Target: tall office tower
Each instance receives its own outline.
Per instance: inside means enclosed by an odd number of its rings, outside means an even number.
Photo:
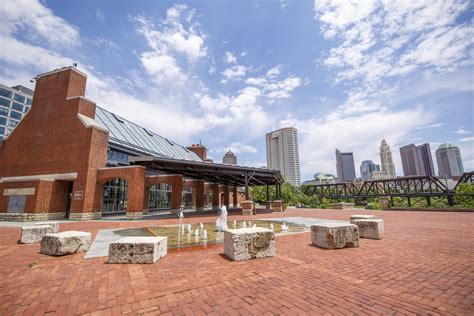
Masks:
[[[300,175],[300,168],[298,144],[297,134],[297,130],[291,127],[287,127],[266,134],[266,143],[267,165],[268,169],[280,170],[281,173],[285,180],[293,185],[300,185],[301,180]]]
[[[434,176],[436,175],[433,163],[430,147],[429,143],[427,143],[417,146],[417,149],[419,164],[421,171],[421,175],[426,176]]]
[[[354,160],[352,152],[341,152],[336,148],[336,158],[337,178],[337,182],[352,182],[356,177]]]
[[[403,171],[405,176],[411,176],[415,175],[424,176],[435,176],[434,168],[431,155],[430,147],[428,143],[417,146],[414,144],[407,145],[400,148],[401,159],[402,161]]]
[[[440,145],[436,151],[436,158],[440,177],[448,178],[452,179],[453,177],[462,175],[464,171],[463,164],[460,151],[458,147],[452,144],[444,144]]]
[[[0,84],[0,140],[10,135],[13,130],[19,122],[26,114],[29,110],[32,104],[33,91],[25,87],[20,85],[12,87],[11,88],[4,85]]]
[[[364,160],[366,161],[362,161],[360,168],[361,176],[362,180],[367,181],[369,181],[373,179],[373,173],[376,171],[380,171],[380,166],[375,164],[375,163],[370,160]]]
[[[385,139],[383,139],[381,143],[380,150],[381,167],[381,171],[385,173],[385,175],[389,178],[395,178],[396,174],[394,165],[392,155],[390,148]]]
[[[223,159],[223,163],[228,164],[237,165],[237,158],[235,154],[229,149],[229,151],[224,155]]]

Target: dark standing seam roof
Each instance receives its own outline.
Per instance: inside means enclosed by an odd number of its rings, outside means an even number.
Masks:
[[[96,122],[101,126],[109,130],[109,143],[121,147],[137,152],[137,154],[149,154],[157,157],[168,158],[192,161],[203,161],[193,152],[188,150],[184,147],[165,138],[153,132],[127,120],[102,108],[97,106],[95,118]]]

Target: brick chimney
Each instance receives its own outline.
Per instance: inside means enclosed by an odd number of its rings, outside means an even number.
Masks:
[[[191,146],[185,147],[189,150],[192,151],[199,157],[203,160],[206,160],[207,158],[207,151],[206,147],[200,144],[192,144]]]

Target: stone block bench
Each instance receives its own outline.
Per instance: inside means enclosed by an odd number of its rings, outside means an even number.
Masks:
[[[361,238],[378,239],[382,239],[384,234],[384,223],[382,219],[358,219],[351,222],[356,225],[357,225],[359,230],[359,234]]]
[[[232,260],[237,261],[259,258],[270,257],[275,255],[275,235],[272,230],[260,227],[251,228],[231,229],[224,232],[224,254]]]
[[[353,209],[354,207],[354,203],[350,203],[340,202],[338,203],[334,203],[330,204],[331,208],[334,209]]]
[[[59,228],[60,226],[58,222],[38,222],[33,224],[34,225],[47,225],[52,227],[52,233],[56,233],[59,232]]]
[[[27,244],[40,242],[45,235],[54,232],[52,227],[48,225],[31,225],[27,226],[22,226],[21,229],[20,243]]]
[[[67,231],[63,232],[46,234],[42,239],[41,242],[40,252],[47,255],[58,256],[84,252],[88,251],[91,243],[91,233],[87,232],[75,231]]]
[[[108,263],[146,263],[150,264],[154,263],[167,254],[167,237],[156,236],[158,237],[126,237],[112,243],[110,243],[109,248]]]
[[[311,228],[311,238],[312,244],[318,247],[326,249],[335,249],[355,247],[359,247],[359,237],[358,228],[355,224],[337,223],[322,223],[324,224],[312,225]]]
[[[374,215],[352,215],[350,216],[350,220],[351,224],[354,220],[356,220],[363,219],[361,220],[370,219],[374,219],[377,217]]]

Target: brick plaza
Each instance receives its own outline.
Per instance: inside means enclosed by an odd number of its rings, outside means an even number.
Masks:
[[[258,212],[258,216],[246,217],[231,212],[229,220],[298,216],[345,220],[352,214],[374,214],[385,221],[385,237],[381,240],[361,239],[361,247],[336,250],[324,250],[310,246],[310,232],[276,237],[276,257],[232,263],[224,257],[222,244],[171,251],[154,265],[106,265],[106,258],[83,259],[84,254],[59,257],[50,257],[39,254],[39,244],[17,245],[20,228],[0,227],[0,315],[25,315],[42,314],[61,315],[84,314],[103,315],[134,314],[214,315],[279,314],[296,315],[347,314],[441,314],[474,315],[474,213],[389,211],[377,212],[342,210],[312,210],[288,209],[286,213]],[[177,223],[176,219],[112,222],[100,221],[61,223],[61,231],[70,230],[91,231],[94,238],[99,229],[152,226]],[[213,222],[217,216],[202,214],[185,218],[185,223]]]

